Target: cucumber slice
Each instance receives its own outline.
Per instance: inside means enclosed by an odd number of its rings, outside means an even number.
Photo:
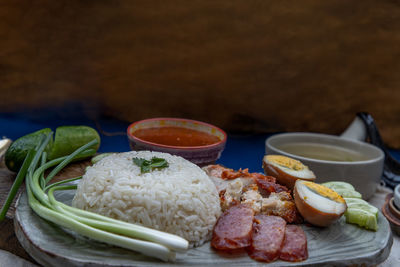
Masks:
[[[348,223],[356,224],[358,225],[365,228],[370,230],[377,231],[378,229],[378,223],[377,218],[374,214],[362,209],[356,208],[351,208],[353,209],[348,209],[345,214],[347,224]]]
[[[348,209],[347,209],[348,211],[354,209],[361,209],[368,212],[372,214],[377,218],[378,218],[378,208],[370,204],[366,201],[361,199],[355,198],[344,198],[344,199],[346,202]]]
[[[333,181],[331,182],[327,182],[322,184],[332,189],[342,196],[346,202],[347,208],[346,212],[344,214],[347,223],[357,224],[358,226],[363,227],[370,230],[377,231],[378,227],[378,209],[370,204],[366,201],[361,198],[362,197],[360,193],[356,191],[354,187],[350,184],[345,182],[339,181]]]
[[[362,198],[362,195],[358,192],[355,189],[350,183],[339,181],[331,181],[333,182],[328,182],[321,184],[335,191],[344,198]]]
[[[337,189],[341,188],[342,189],[355,190],[355,188],[349,183],[341,181],[333,181],[329,182],[326,182],[321,184],[332,189]]]
[[[347,209],[344,215],[346,218],[346,222],[356,224],[367,229],[376,231],[378,228],[378,209],[364,200],[356,198],[344,198],[347,205]]]
[[[358,192],[354,190],[340,189],[332,189],[334,190],[340,195],[344,198],[356,198],[361,199],[362,197],[362,195]]]

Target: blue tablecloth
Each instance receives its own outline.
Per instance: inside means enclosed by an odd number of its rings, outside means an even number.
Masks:
[[[40,111],[36,112],[0,113],[0,135],[14,140],[22,136],[40,129],[48,127],[54,130],[59,126],[64,125],[85,125],[93,127],[99,131],[101,138],[101,144],[99,152],[120,152],[129,151],[130,149],[126,134],[126,130],[130,123],[114,119],[103,118],[94,120],[83,116],[76,116],[76,113],[69,116],[61,116],[57,113],[53,114],[52,111]],[[262,160],[265,150],[265,139],[271,134],[245,135],[234,135],[228,134],[228,138],[226,148],[217,162],[233,169],[248,168],[252,172],[262,172]]]
[[[99,131],[101,138],[101,144],[99,152],[122,152],[129,151],[130,149],[126,134],[126,130],[130,123],[114,119],[104,118],[91,119],[78,110],[72,109],[68,111],[64,109],[61,113],[57,110],[39,110],[35,112],[26,112],[0,113],[0,135],[14,140],[24,135],[40,129],[48,127],[54,130],[59,126],[64,125],[85,125],[93,127]],[[265,141],[271,134],[236,135],[228,133],[228,138],[225,150],[223,152],[221,157],[217,162],[233,169],[248,168],[250,172],[263,172],[262,167],[262,159],[265,153]],[[391,150],[391,152],[396,158],[400,160],[400,151]]]

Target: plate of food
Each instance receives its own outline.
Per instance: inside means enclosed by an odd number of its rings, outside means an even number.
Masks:
[[[177,251],[172,258],[162,260],[118,246],[98,241],[95,236],[79,234],[62,223],[71,219],[66,216],[57,223],[52,222],[32,209],[29,192],[22,194],[18,201],[15,217],[15,230],[20,243],[37,262],[45,266],[194,266],[257,266],[266,262],[271,266],[322,266],[375,265],[382,262],[388,257],[392,243],[392,236],[388,222],[378,210],[373,217],[375,223],[363,225],[371,230],[348,223],[343,215],[346,207],[330,190],[315,183],[311,171],[299,162],[290,160],[279,157],[263,160],[267,169],[275,171],[276,177],[281,174],[270,164],[279,162],[292,170],[285,174],[284,179],[300,179],[290,186],[281,184],[277,178],[259,173],[251,173],[247,170],[234,170],[218,165],[209,165],[202,168],[180,157],[160,152],[133,151],[107,155],[85,170],[81,180],[64,186],[69,190],[57,190],[53,192],[61,208],[71,207],[96,213],[118,220],[138,223],[143,226],[176,235],[188,241],[187,249]]]
[[[211,163],[201,167],[183,157],[160,151],[145,150],[95,155],[101,139],[95,130],[87,127],[58,127],[53,141],[51,129],[44,129],[20,138],[11,144],[5,156],[7,167],[19,172],[0,215],[4,215],[20,185],[25,181],[26,190],[18,198],[14,224],[17,238],[28,253],[42,266],[189,266],[193,265],[254,266],[267,263],[272,266],[321,266],[376,265],[388,258],[393,240],[388,221],[377,209],[365,202],[351,184],[336,181],[320,184],[312,171],[300,161],[281,155],[266,155],[262,163],[265,173],[253,173],[246,169],[235,170]],[[191,122],[190,126],[219,136],[218,153],[212,153],[213,160],[218,159],[227,137],[216,129],[212,130],[206,125]],[[76,169],[72,162],[91,158],[87,167]],[[209,157],[209,153],[200,150],[200,155]],[[55,181],[57,175],[63,178]]]

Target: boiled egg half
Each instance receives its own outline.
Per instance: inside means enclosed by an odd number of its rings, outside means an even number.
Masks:
[[[300,180],[297,180],[294,188],[294,198],[296,206],[298,210],[305,220],[314,225],[323,227],[328,226],[338,220],[345,212],[347,208],[345,200],[335,191],[325,186],[312,182]]]
[[[263,161],[263,168],[266,175],[274,176],[280,184],[284,185],[290,189],[293,189],[295,184],[296,180],[300,179],[310,181],[314,181],[316,177],[312,171],[309,168],[299,161],[285,156],[279,155],[265,155]]]

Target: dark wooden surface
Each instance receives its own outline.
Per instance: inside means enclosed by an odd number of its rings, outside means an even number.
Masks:
[[[7,217],[4,221],[0,222],[0,249],[7,251],[31,262],[36,263],[24,249],[20,244],[15,234],[14,229],[14,223],[13,221],[15,209],[15,199],[13,204],[7,213]],[[9,171],[5,166],[3,160],[0,164],[0,206],[2,207],[5,200],[11,187],[15,177],[15,173]],[[82,174],[84,169],[89,163],[87,162],[81,162],[73,164],[59,173],[53,180],[56,181],[61,179],[70,178],[78,176]],[[23,184],[20,189],[20,192],[25,189]]]
[[[0,222],[0,249],[5,250],[32,262],[35,262],[25,251],[19,243],[15,235],[14,229],[13,220],[15,209],[15,199],[7,213],[7,217],[4,221]],[[0,162],[0,204],[2,207],[7,196],[15,177],[15,173],[10,172],[4,165],[4,162]],[[24,189],[22,187],[20,191]]]
[[[0,85],[1,99],[0,111],[12,111],[28,108],[42,109],[49,106],[61,106],[79,102],[92,117],[106,114],[128,121],[157,116],[175,116],[193,118],[213,123],[229,131],[314,131],[338,134],[349,124],[357,111],[369,111],[377,120],[385,140],[393,147],[400,147],[400,35],[400,0],[341,0],[267,1],[255,0],[207,1],[161,0],[139,1],[17,0],[0,0]]]

